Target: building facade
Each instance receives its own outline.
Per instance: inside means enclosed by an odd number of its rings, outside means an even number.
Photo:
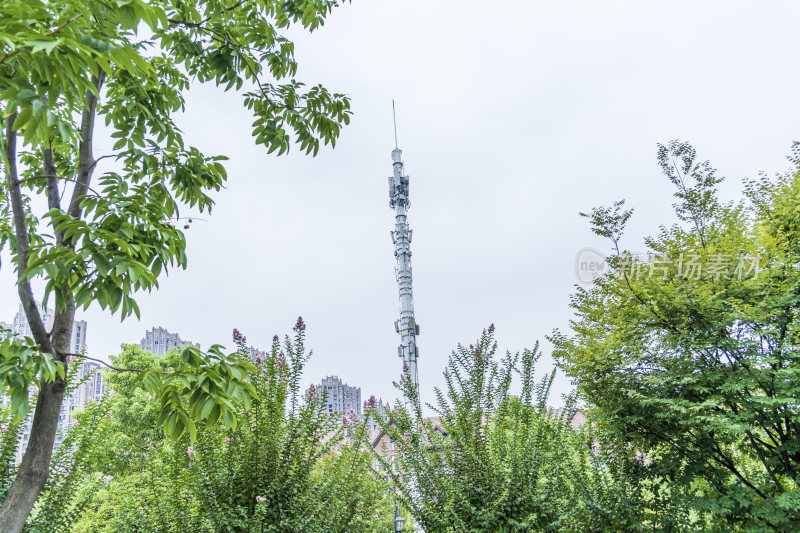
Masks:
[[[398,443],[392,441],[388,434],[381,430],[370,437],[373,454],[372,464],[376,471],[381,471],[390,470],[396,474],[400,473],[399,448]],[[441,424],[441,418],[437,416],[435,417],[427,417],[423,419],[426,422],[430,422],[432,430],[446,437],[448,434]],[[396,427],[395,423],[390,419],[388,424],[392,427]],[[424,433],[423,438],[425,442],[429,442]],[[388,481],[389,477],[387,472],[384,478]]]
[[[384,403],[382,399],[378,399],[375,406],[376,416],[367,416],[365,422],[369,435],[373,435],[379,432],[381,427],[377,418],[381,418],[387,421],[391,413],[391,409],[389,403]]]
[[[172,333],[161,327],[154,327],[150,330],[146,331],[145,336],[140,342],[141,349],[151,352],[155,354],[163,355],[174,348],[181,348],[190,346],[194,346],[199,349],[201,345],[182,340],[178,333]]]
[[[70,382],[73,386],[69,386],[60,410],[54,447],[59,448],[69,429],[76,421],[75,416],[77,410],[81,409],[91,402],[100,400],[105,392],[105,384],[101,371],[101,364],[69,356],[69,374],[74,376]],[[80,354],[86,351],[87,339],[87,321],[76,320],[73,324],[70,346],[70,353]],[[21,305],[12,324],[0,323],[0,327],[10,330],[17,335],[31,337],[32,333],[23,308]],[[29,442],[32,412],[24,421],[15,458],[16,463],[20,462]],[[36,302],[45,326],[49,330],[53,328],[54,311]],[[35,404],[36,387],[31,387],[30,393],[32,408]],[[0,394],[0,404],[6,405],[10,402],[10,398]]]
[[[72,330],[69,348],[70,352],[78,354],[86,350],[87,324],[86,320],[74,320]],[[15,333],[21,336],[32,337],[32,333],[22,304],[21,303],[18,312],[14,317],[14,321],[10,328]],[[55,312],[51,309],[47,308],[37,301],[36,303],[45,327],[48,331],[52,331]]]
[[[330,415],[340,414],[345,415],[349,414],[351,410],[360,415],[362,411],[361,400],[361,391],[360,387],[352,387],[342,382],[342,380],[336,376],[328,376],[321,381],[317,386],[317,390],[320,396],[325,398],[323,409]]]
[[[68,391],[61,406],[54,445],[54,450],[58,449],[66,436],[69,428],[77,422],[76,417],[77,411],[92,402],[100,400],[105,391],[105,387],[100,364],[89,361],[74,361],[70,362],[78,365],[77,374],[73,381],[75,387]],[[32,413],[25,419],[15,459],[17,465],[21,460],[26,450],[30,437]],[[32,403],[36,401],[33,397]]]

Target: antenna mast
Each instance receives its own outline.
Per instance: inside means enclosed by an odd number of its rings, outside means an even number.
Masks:
[[[393,99],[392,101],[393,113],[394,133],[395,145],[395,149],[398,149],[397,128],[396,125],[396,120],[395,103]]]
[[[412,238],[412,233],[407,220],[407,212],[409,208],[409,177],[404,174],[404,168],[401,156],[402,152],[397,145],[397,137],[395,107],[393,99],[393,110],[395,141],[395,148],[391,154],[393,165],[393,174],[389,179],[390,207],[395,211],[395,228],[391,233],[396,261],[395,272],[399,290],[400,316],[395,322],[395,330],[400,336],[401,342],[398,348],[398,356],[403,360],[403,374],[409,376],[415,388],[419,386],[417,369],[418,351],[416,340],[420,330],[415,320],[414,313],[410,243]]]

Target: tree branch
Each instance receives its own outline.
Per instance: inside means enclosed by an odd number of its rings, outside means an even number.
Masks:
[[[657,312],[649,301],[645,301],[634,289],[631,284],[627,274],[626,269],[622,269],[624,280],[629,290],[639,302],[649,310],[664,327],[676,334],[680,334],[679,330]],[[617,257],[621,259],[621,252],[618,244],[618,240],[611,238],[615,248]]]
[[[61,177],[56,175],[46,174],[42,175],[37,175],[22,179],[17,181],[19,184],[31,181],[43,179],[48,179],[59,180],[73,182],[79,181],[75,178],[71,178]],[[90,191],[95,194],[98,198],[102,198],[103,196],[91,187],[87,187],[88,191]],[[60,207],[60,198],[58,201]],[[105,157],[112,157],[110,156],[102,156]],[[101,158],[98,158],[98,162]]]
[[[48,205],[49,209],[60,209],[60,200],[57,181],[56,168],[53,159],[53,153],[52,148],[43,149],[43,169],[45,173],[43,177],[46,177],[47,181],[47,191]]]
[[[194,23],[186,21],[175,19],[168,19],[169,23],[186,26],[190,27],[199,28],[204,24],[210,20],[214,15],[212,15],[202,20],[198,23]],[[223,13],[234,10],[244,4],[246,0],[241,0],[233,5],[223,10]]]
[[[52,146],[52,142],[50,142],[47,148],[43,148],[42,157],[44,174],[48,175],[47,182],[47,191],[48,205],[49,209],[60,209],[60,196],[58,190],[58,185],[56,179],[57,170],[54,162]],[[49,108],[52,91],[47,94],[47,104]],[[57,241],[61,241],[60,235]]]
[[[82,112],[79,154],[78,175],[67,213],[76,219],[80,219],[81,212],[80,201],[88,190],[92,172],[96,163],[93,157],[92,145],[93,131],[98,97],[91,91],[86,92],[86,105]],[[98,93],[105,78],[105,72],[100,68],[98,75],[92,79]]]
[[[763,451],[754,438],[751,431],[747,430],[746,435],[748,436],[751,443],[752,447],[756,452],[762,464],[770,476],[780,493],[784,493],[785,491],[784,487],[780,482],[770,466],[763,453]]]
[[[86,355],[73,353],[64,353],[65,356],[75,357],[89,360],[97,362],[101,364],[114,371],[128,372],[143,373],[147,371],[142,369],[130,368],[116,367],[100,359],[94,358]],[[160,372],[161,375],[166,376],[175,376],[182,375],[182,372],[175,371],[177,372]]]
[[[7,118],[5,136],[6,178],[10,203],[12,208],[14,223],[14,231],[17,247],[17,264],[18,278],[17,285],[18,293],[35,341],[47,352],[52,354],[52,348],[51,343],[34,298],[30,282],[25,276],[28,264],[28,256],[30,245],[27,223],[20,187],[17,181],[16,150],[16,130],[12,127],[17,115],[16,111]]]
[[[102,360],[84,355],[83,354],[67,353],[66,356],[76,357],[93,361],[100,363],[104,365],[110,369],[115,371],[134,372],[141,373],[145,371],[141,369],[125,368],[116,367]]]
[[[84,15],[84,13],[81,13],[73,17],[54,29],[43,34],[42,37],[48,37],[54,35],[59,32],[65,27],[70,24]],[[8,60],[22,53],[22,50],[16,50],[7,54],[0,60],[0,66]]]
[[[43,169],[46,176],[46,187],[48,203],[49,210],[56,209],[60,209],[60,198],[57,179],[57,170],[54,162],[52,145],[48,148],[44,148],[42,153]],[[60,244],[63,240],[63,232],[55,232],[56,225],[54,221],[51,221],[55,235],[57,244]]]

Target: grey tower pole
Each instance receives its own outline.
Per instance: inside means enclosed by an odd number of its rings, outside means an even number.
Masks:
[[[395,328],[402,339],[397,353],[403,361],[404,372],[409,375],[415,387],[419,386],[417,369],[418,351],[416,338],[419,333],[419,326],[415,323],[412,284],[412,275],[410,246],[412,235],[407,219],[407,213],[409,206],[409,177],[405,175],[401,157],[402,151],[396,147],[391,153],[393,164],[393,176],[389,177],[389,184],[390,206],[395,212],[395,229],[391,233],[396,261],[395,271],[399,288],[400,310],[400,317],[395,323]]]

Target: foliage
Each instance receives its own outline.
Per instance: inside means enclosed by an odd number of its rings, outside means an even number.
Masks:
[[[316,154],[321,144],[333,144],[350,117],[349,98],[318,85],[308,87],[298,79],[294,45],[285,33],[294,27],[313,32],[339,3],[335,0],[10,0],[0,3],[0,107],[4,124],[0,137],[5,180],[0,184],[0,251],[8,247],[17,272],[19,297],[32,331],[32,342],[0,344],[0,381],[20,411],[31,379],[43,377],[33,428],[36,437],[21,468],[21,476],[0,508],[0,519],[18,532],[45,479],[47,472],[33,469],[33,463],[49,463],[56,415],[61,405],[64,378],[56,363],[66,364],[75,309],[95,304],[124,318],[141,314],[134,294],[157,288],[159,275],[187,265],[185,231],[193,220],[181,214],[211,210],[213,194],[227,181],[223,155],[207,155],[186,144],[174,121],[192,81],[242,92],[245,108],[253,114],[253,138],[268,153],[284,154],[294,142],[303,152]],[[198,418],[218,418],[232,426],[235,401],[248,401],[241,370],[213,347],[206,355],[189,349],[177,374],[160,382],[150,373],[149,388],[158,390],[162,405],[161,419],[171,434],[194,433]],[[30,281],[36,277],[43,281],[42,302],[55,297],[54,328],[45,328]],[[102,120],[114,143],[111,152],[94,158],[95,121]],[[182,394],[192,397],[187,407],[182,402]]]
[[[107,408],[103,402],[89,404],[77,418],[77,423],[70,427],[63,441],[52,458],[51,471],[48,481],[30,517],[25,531],[33,533],[69,532],[88,504],[91,493],[85,485],[94,485],[105,481],[105,477],[91,476],[88,467],[92,460],[91,453],[93,441],[104,425]]]
[[[256,397],[256,391],[248,379],[256,369],[250,364],[233,354],[225,356],[220,345],[214,345],[205,354],[192,345],[183,349],[173,371],[166,374],[156,370],[145,370],[142,374],[142,379],[150,393],[157,396],[160,404],[159,423],[164,425],[165,433],[171,437],[178,438],[188,429],[192,442],[196,436],[196,425],[199,420],[212,425],[221,420],[229,427],[236,427],[236,409],[240,406],[248,406],[251,399]]]
[[[60,446],[51,461],[51,474],[33,517],[26,531],[69,531],[69,525],[81,511],[84,501],[79,498],[74,498],[74,494],[83,481],[90,461],[87,452],[90,448],[89,444],[100,429],[106,409],[102,403],[89,405],[85,412],[72,411],[73,425],[67,429]],[[30,406],[21,413],[12,408],[8,399],[0,396],[0,459],[2,466],[0,473],[0,496],[4,497],[16,474],[18,466],[15,462],[15,456],[20,445],[26,424],[30,424]],[[66,394],[72,394],[84,383],[92,377],[92,373],[84,373],[79,365],[71,365],[66,376]],[[81,423],[75,422],[76,417]]]
[[[694,510],[714,516],[713,528],[727,531],[796,530],[800,519],[800,497],[797,474],[800,464],[800,426],[797,407],[800,356],[798,312],[800,297],[800,145],[795,145],[792,171],[773,180],[763,178],[745,183],[745,201],[723,205],[715,188],[721,180],[707,162],[699,164],[692,146],[674,141],[658,150],[659,165],[676,188],[675,210],[679,223],[661,227],[658,234],[645,240],[648,254],[639,258],[621,248],[620,239],[630,213],[598,208],[589,213],[593,231],[611,239],[616,255],[609,260],[613,270],[588,289],[579,288],[571,302],[576,315],[570,336],[556,331],[552,338],[558,363],[575,379],[580,393],[593,407],[593,415],[601,428],[627,441],[649,457],[674,491],[688,491]]]
[[[99,471],[73,497],[81,500],[87,492],[89,500],[84,510],[69,531],[76,533],[118,533],[144,531],[178,533],[186,531],[209,533],[214,531],[206,517],[200,501],[193,490],[196,480],[185,464],[185,446],[171,441],[164,441],[153,446],[141,470],[133,470],[115,475]]]
[[[538,382],[533,373],[540,354],[538,347],[514,355],[508,353],[498,361],[493,325],[470,347],[459,346],[452,354],[445,374],[446,390],[436,390],[436,404],[430,406],[440,417],[423,420],[417,392],[405,373],[399,385],[407,402],[397,405],[382,429],[395,445],[397,468],[390,459],[378,456],[401,501],[425,531],[603,531],[638,530],[652,527],[666,515],[663,503],[644,498],[649,488],[644,482],[643,461],[621,448],[600,443],[593,433],[580,433],[570,428],[571,408],[556,413],[548,411],[546,403],[554,374],[545,374]],[[516,395],[511,393],[514,375],[521,379],[521,392]]]
[[[24,419],[17,416],[17,413],[11,409],[5,402],[0,402],[0,498],[4,498],[10,486],[16,472],[16,470],[14,462],[18,444],[22,435]]]
[[[7,159],[3,162],[9,181],[0,185],[0,249],[8,243],[25,280],[41,275],[46,282],[45,300],[54,291],[59,310],[72,300],[78,307],[95,303],[121,315],[140,314],[132,293],[158,287],[157,277],[170,266],[186,267],[185,236],[179,227],[187,223],[179,214],[182,204],[204,211],[213,205],[207,191],[219,189],[226,178],[221,156],[206,156],[185,144],[172,116],[182,109],[190,78],[230,87],[254,86],[244,97],[255,117],[254,137],[270,151],[286,152],[293,135],[303,150],[316,153],[321,142],[334,144],[341,125],[349,121],[349,101],[341,94],[331,94],[319,85],[303,92],[303,84],[294,78],[297,70],[293,44],[279,31],[297,23],[310,31],[319,27],[336,3],[329,1],[274,2],[270,0],[239,2],[231,6],[218,1],[168,2],[84,0],[18,1],[4,2],[0,10],[0,100],[4,104],[3,117],[13,119],[2,138],[10,149],[17,134],[30,149],[20,155],[24,166],[16,177],[17,162]],[[94,189],[88,184],[97,160],[81,151],[91,146],[93,119],[85,116],[89,112],[102,116],[116,141],[114,152],[103,156],[116,158],[121,168],[103,173]],[[30,249],[20,251],[13,217],[23,217]],[[49,210],[41,221],[31,210],[33,197],[47,198]],[[20,213],[14,212],[9,188],[20,189]],[[60,199],[73,182],[70,205],[61,207]],[[25,252],[23,264],[15,255]]]
[[[323,399],[312,389],[301,399],[300,381],[304,365],[311,355],[304,350],[305,324],[298,318],[293,339],[287,338],[282,351],[276,335],[269,353],[250,355],[243,337],[237,337],[241,356],[250,358],[258,370],[251,378],[259,399],[240,413],[241,426],[224,432],[205,431],[192,452],[191,468],[197,471],[198,494],[216,531],[358,531],[355,516],[369,511],[372,503],[361,498],[376,496],[361,492],[361,483],[369,473],[369,459],[359,447],[343,445],[345,426],[328,415],[323,408]],[[364,427],[355,430],[364,433]]]
[[[40,352],[35,344],[30,338],[17,336],[6,330],[0,328],[0,394],[4,391],[9,391],[10,401],[8,407],[17,420],[23,418],[30,411],[29,396],[29,390],[44,380],[52,381],[57,375],[65,379],[63,362],[54,360],[51,354]]]
[[[206,210],[212,205],[208,190],[219,190],[226,177],[221,156],[208,157],[184,143],[171,116],[182,109],[190,78],[239,89],[245,82],[256,87],[245,94],[246,105],[255,113],[254,134],[258,143],[280,153],[287,151],[293,134],[303,150],[317,152],[320,142],[334,143],[340,127],[349,120],[348,99],[318,86],[302,93],[303,84],[293,79],[297,69],[292,42],[277,31],[296,23],[313,31],[336,4],[330,1],[274,2],[270,0],[241,2],[232,6],[216,1],[173,2],[109,2],[102,0],[58,0],[35,2],[18,0],[4,3],[0,15],[0,99],[5,105],[3,116],[14,118],[5,135],[7,146],[17,132],[30,150],[21,155],[25,166],[18,180],[1,187],[21,187],[31,246],[24,267],[24,277],[43,276],[61,308],[70,296],[78,307],[94,302],[124,316],[140,313],[131,293],[157,287],[157,276],[169,265],[186,267],[185,239],[180,227],[179,204]],[[96,113],[103,117],[116,143],[111,156],[121,163],[121,171],[109,171],[100,176],[98,189],[87,187],[91,171],[80,164],[95,166],[97,160],[83,161],[81,150],[90,140],[81,129],[90,126],[85,116],[90,101],[98,101]],[[3,220],[0,244],[10,244],[15,252],[10,204],[4,193],[0,209]],[[29,197],[44,195],[51,200],[44,225],[31,213]],[[58,197],[58,186],[77,181],[70,206],[62,210]],[[287,81],[279,85],[265,81],[264,76]]]
[[[25,531],[132,531],[144,529],[150,531],[209,531],[200,511],[200,503],[191,491],[192,479],[184,467],[185,442],[176,442],[166,436],[163,425],[158,422],[160,404],[144,387],[140,374],[123,371],[106,371],[103,376],[106,386],[106,393],[101,402],[93,403],[77,416],[79,423],[69,428],[67,437],[53,459],[47,485],[40,496]],[[161,357],[131,345],[124,345],[120,354],[112,358],[113,365],[170,373],[180,365],[181,351],[176,349]]]
[[[238,346],[237,357],[251,365],[254,373],[247,375],[257,395],[249,405],[238,404],[235,427],[220,427],[207,422],[200,424],[194,442],[187,433],[177,439],[169,438],[159,420],[159,402],[144,388],[142,380],[125,372],[107,371],[108,384],[113,391],[105,405],[109,414],[103,427],[87,445],[84,479],[89,480],[71,496],[81,503],[88,493],[89,500],[73,531],[210,531],[311,531],[375,531],[375,517],[392,514],[384,487],[370,474],[371,457],[362,446],[367,428],[352,415],[343,422],[328,416],[322,408],[323,399],[312,389],[303,396],[299,388],[302,370],[310,355],[304,348],[305,324],[298,318],[293,337],[281,345],[276,335],[268,352],[251,351],[238,331],[233,334]],[[173,351],[162,358],[128,345],[114,361],[114,365],[132,365],[152,371],[171,372],[181,364],[181,354]],[[95,481],[108,477],[108,485]]]

